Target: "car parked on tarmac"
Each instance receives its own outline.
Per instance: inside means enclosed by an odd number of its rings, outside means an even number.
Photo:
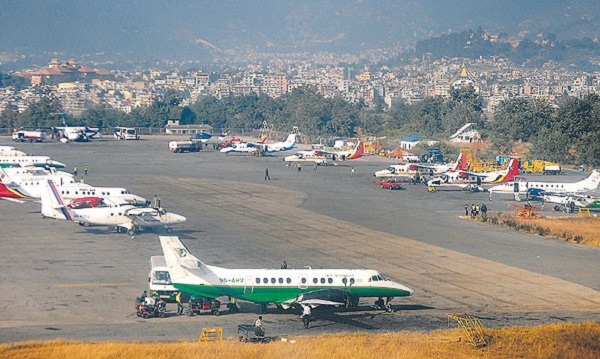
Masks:
[[[383,189],[398,190],[402,189],[401,179],[396,177],[390,177],[388,178],[384,178],[378,181],[379,186]]]

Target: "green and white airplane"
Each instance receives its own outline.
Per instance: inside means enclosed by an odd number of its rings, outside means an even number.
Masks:
[[[390,302],[392,298],[413,295],[413,290],[403,285],[388,279],[375,270],[349,269],[231,269],[207,265],[191,254],[177,236],[160,236],[160,241],[173,286],[180,291],[194,295],[212,298],[226,296],[260,304],[265,312],[267,303],[273,303],[286,309],[294,305],[315,307],[321,305],[346,306],[357,306],[360,297],[373,297],[378,299],[375,303],[378,308],[392,311]],[[385,305],[382,298],[386,298]]]

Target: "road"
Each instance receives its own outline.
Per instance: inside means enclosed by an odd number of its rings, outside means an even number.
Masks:
[[[154,136],[138,141],[117,141],[108,138],[88,143],[67,144],[53,143],[16,145],[21,151],[48,156],[81,169],[87,164],[90,170],[85,182],[100,186],[121,186],[150,199],[157,193],[167,209],[186,216],[189,220],[174,231],[195,255],[210,264],[240,268],[277,268],[284,258],[292,268],[373,268],[416,290],[412,297],[393,300],[397,312],[390,314],[374,311],[365,299],[359,307],[345,313],[319,308],[312,313],[317,317],[310,330],[305,330],[296,315],[273,308],[264,316],[268,335],[314,335],[333,332],[409,330],[424,331],[445,328],[447,314],[457,312],[479,315],[486,326],[534,324],[566,320],[600,320],[600,249],[534,236],[463,219],[465,204],[485,202],[490,211],[506,211],[511,200],[496,195],[491,203],[485,193],[446,192],[428,193],[424,187],[408,185],[404,191],[386,191],[373,184],[372,173],[391,162],[381,158],[365,158],[328,167],[303,166],[302,171],[285,165],[280,154],[261,158],[220,154],[211,149],[198,153],[172,154],[167,149],[168,137]],[[88,229],[66,222],[40,218],[38,202],[20,203],[0,201],[0,289],[6,296],[0,311],[0,342],[61,338],[80,340],[163,340],[196,339],[202,327],[223,326],[225,336],[235,337],[237,324],[254,322],[260,307],[242,302],[243,313],[218,316],[178,317],[170,304],[168,318],[144,320],[133,315],[134,300],[147,286],[149,256],[162,254],[156,233],[143,233],[133,238],[101,228]],[[559,176],[546,176],[551,180],[574,181],[584,174],[572,173]],[[272,180],[263,180],[266,167]],[[8,138],[0,138],[0,144],[10,144]]]

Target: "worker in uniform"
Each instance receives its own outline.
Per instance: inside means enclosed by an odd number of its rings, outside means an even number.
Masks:
[[[255,335],[260,337],[264,337],[265,333],[264,326],[263,328],[262,316],[259,316],[257,320],[255,322]]]

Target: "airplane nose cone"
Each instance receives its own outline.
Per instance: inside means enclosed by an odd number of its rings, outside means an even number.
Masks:
[[[171,214],[172,218],[175,221],[173,222],[181,223],[185,222],[187,219],[187,218],[181,215],[175,214]]]

